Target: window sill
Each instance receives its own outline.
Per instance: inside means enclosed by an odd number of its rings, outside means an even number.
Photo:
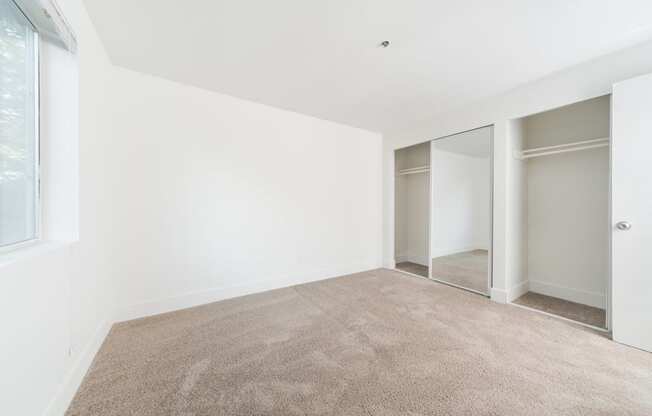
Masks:
[[[50,241],[36,240],[32,242],[23,243],[23,245],[3,251],[0,251],[0,268],[19,262],[42,256],[43,255],[54,250],[62,249],[73,244],[73,242],[65,241]]]

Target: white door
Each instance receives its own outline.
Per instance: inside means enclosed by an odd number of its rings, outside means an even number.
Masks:
[[[612,99],[612,274],[612,328],[613,340],[652,352],[652,74],[614,84]]]

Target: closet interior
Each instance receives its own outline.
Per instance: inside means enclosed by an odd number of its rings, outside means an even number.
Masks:
[[[431,277],[435,280],[485,295],[489,295],[491,272],[491,185],[492,181],[491,162],[493,127],[485,127],[434,140],[431,145],[432,177],[431,262]]]
[[[511,283],[516,298],[512,303],[605,329],[607,325],[609,237],[608,217],[609,191],[610,97],[604,96],[545,112],[510,121],[510,136],[514,150],[510,185],[515,193],[517,202],[512,214],[520,222],[516,231],[521,243],[514,253],[520,260],[518,281]]]
[[[425,142],[395,151],[395,257],[396,269],[428,278],[429,272],[429,227],[430,169],[430,142]]]

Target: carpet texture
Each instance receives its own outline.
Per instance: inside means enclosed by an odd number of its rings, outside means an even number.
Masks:
[[[598,332],[514,306],[495,304],[482,296],[390,270],[376,270],[238,298],[115,325],[102,346],[66,415],[184,415],[648,415],[652,414],[652,354],[614,343]]]
[[[528,292],[517,299],[513,303],[533,308],[542,311],[550,313],[600,328],[606,328],[606,310],[557,298],[533,292]]]

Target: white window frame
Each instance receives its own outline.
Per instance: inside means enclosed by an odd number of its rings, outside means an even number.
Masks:
[[[17,9],[22,13],[32,30],[33,35],[34,55],[34,154],[34,175],[35,179],[34,192],[34,205],[34,237],[32,238],[3,245],[0,245],[0,253],[10,252],[14,250],[33,245],[42,241],[41,227],[42,217],[41,191],[40,148],[40,116],[41,112],[40,103],[40,48],[40,37],[37,29],[30,19],[19,5],[14,3]]]

